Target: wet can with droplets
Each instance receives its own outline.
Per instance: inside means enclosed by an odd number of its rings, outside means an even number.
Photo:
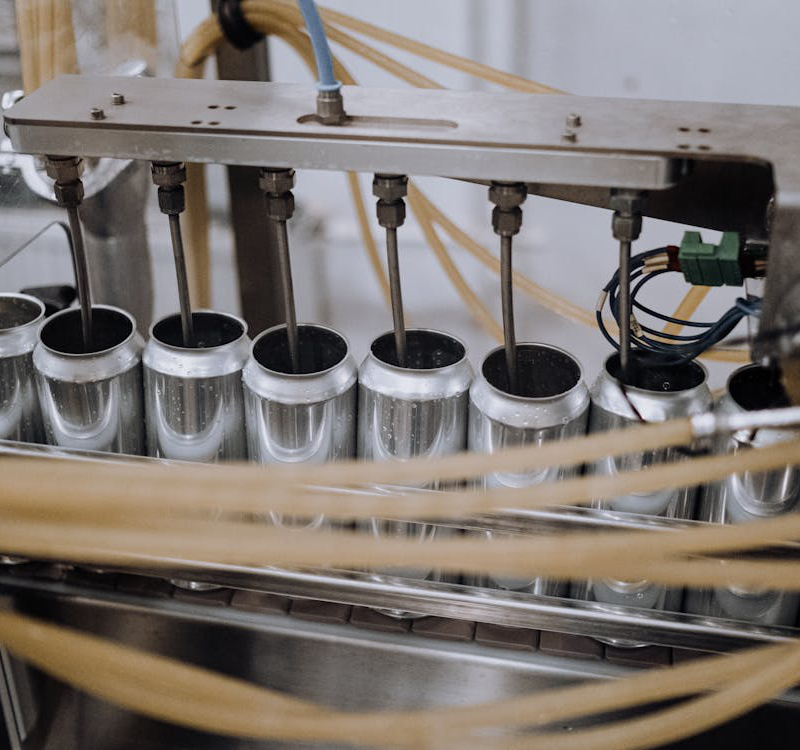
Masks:
[[[586,432],[589,407],[589,395],[578,360],[562,349],[542,343],[517,343],[518,391],[509,393],[507,371],[503,347],[498,347],[487,355],[470,389],[468,445],[470,452],[494,453],[510,447],[531,446],[573,438]],[[577,476],[580,466],[557,466],[527,471],[495,473],[482,476],[474,482],[479,489],[534,487],[544,482],[552,482]],[[464,582],[474,585],[553,596],[565,596],[568,589],[567,583],[540,577],[523,579],[493,575],[470,577]],[[479,532],[489,538],[498,537],[497,531]],[[517,515],[526,513],[512,508],[506,513]]]
[[[46,440],[50,444],[68,448],[138,455],[145,452],[145,439],[141,362],[143,342],[132,316],[118,308],[102,305],[92,305],[92,347],[87,352],[83,339],[80,309],[74,308],[63,310],[48,318],[39,330],[38,341],[33,357]]]
[[[406,367],[397,363],[393,334],[388,332],[375,339],[359,371],[358,457],[367,461],[400,461],[417,457],[436,458],[466,450],[468,417],[468,392],[473,376],[464,344],[449,334],[427,329],[410,329],[406,331],[407,347]],[[423,542],[455,532],[448,526],[375,517],[366,524],[367,530],[377,537],[402,537]],[[432,580],[451,580],[453,576],[443,576],[440,572],[411,565],[379,572],[397,577]],[[423,490],[447,489],[447,485],[435,480],[416,487]],[[381,491],[392,491],[392,487],[379,487]]]
[[[195,333],[198,343],[196,347],[184,347],[179,314],[172,314],[154,323],[143,355],[145,388],[148,454],[155,457],[198,462],[212,462],[247,459],[247,440],[245,430],[242,372],[249,353],[250,343],[245,322],[230,314],[211,311],[197,311],[192,313]]]
[[[284,324],[268,329],[255,338],[243,374],[248,450],[251,461],[267,464],[316,464],[355,458],[356,448],[357,367],[344,336],[325,326],[301,323],[298,327],[299,372],[293,371]],[[303,519],[271,512],[270,517],[275,525],[288,528],[318,528],[324,522],[322,515],[311,519]]]
[[[0,297],[0,440],[42,443],[44,439],[44,429],[36,386],[33,362],[33,351],[37,342],[38,330],[45,316],[45,307],[38,299],[24,294],[2,293]]]
[[[600,374],[591,388],[590,433],[622,429],[643,422],[660,422],[707,412],[712,407],[712,398],[707,383],[707,374],[703,366],[695,362],[678,365],[660,365],[643,358],[637,358],[633,383],[625,384],[621,381],[619,354],[608,357]],[[676,611],[681,609],[683,589],[651,583],[645,580],[590,579],[572,584],[571,597],[615,605]],[[606,500],[593,501],[592,506],[611,518],[620,521],[650,516],[679,519],[693,519],[697,488],[685,487],[646,493],[634,493]],[[621,472],[639,471],[660,463],[678,460],[688,452],[678,446],[597,460],[589,469],[594,475],[613,476]],[[615,645],[641,645],[624,642]]]
[[[766,472],[734,474],[721,481],[708,484],[702,490],[696,520],[714,523],[744,523],[800,510],[800,464]],[[800,603],[800,594],[773,590],[766,588],[719,587],[714,589],[688,590],[684,609],[688,613],[748,621],[762,625],[796,625]],[[724,414],[737,414],[756,410],[786,407],[790,404],[777,371],[757,364],[750,364],[736,370],[728,380],[726,390],[715,406],[715,411]],[[715,442],[714,452],[721,455],[743,453],[755,447],[764,447],[800,436],[800,430],[793,428],[772,429],[763,428],[755,432],[749,430],[719,437]]]

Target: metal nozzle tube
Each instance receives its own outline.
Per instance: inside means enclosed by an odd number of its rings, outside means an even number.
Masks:
[[[286,221],[276,221],[277,247],[280,270],[284,293],[284,302],[286,329],[289,353],[293,372],[297,374],[300,370],[298,329],[296,318],[295,303],[289,248],[287,226]]]
[[[508,375],[508,386],[510,394],[515,394],[518,390],[516,344],[513,303],[512,247],[512,236],[501,236],[501,290],[505,356]]]
[[[81,326],[84,349],[87,353],[93,348],[92,321],[92,302],[85,248],[77,205],[67,206],[67,211],[72,243],[72,250],[73,262],[81,314]]]
[[[386,228],[387,259],[390,287],[392,312],[396,353],[398,365],[402,367],[406,367],[406,331],[405,327],[399,264],[397,238],[397,228]]]
[[[184,346],[188,348],[195,347],[196,343],[187,276],[185,259],[179,218],[179,214],[169,214],[169,224],[176,274],[179,302],[182,333]]]
[[[631,331],[630,324],[631,316],[630,273],[631,245],[630,241],[621,240],[619,248],[618,304],[619,314],[619,333],[621,381],[629,385],[632,374],[631,341]]]

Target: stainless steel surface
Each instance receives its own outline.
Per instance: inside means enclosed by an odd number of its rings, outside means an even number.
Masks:
[[[183,346],[189,348],[197,346],[193,322],[188,281],[180,223],[180,218],[178,214],[169,214],[169,226],[176,276],[183,341]]]
[[[744,125],[774,111],[791,125],[792,108],[741,108],[737,106],[580,98],[581,106],[587,113],[580,146],[560,142],[564,119],[576,97],[500,93],[346,88],[349,119],[345,127],[331,128],[317,122],[309,108],[313,87],[290,84],[78,76],[61,76],[5,112],[10,137],[17,152],[40,153],[59,148],[78,155],[103,155],[130,158],[280,166],[524,181],[535,175],[541,182],[660,189],[674,184],[678,173],[672,158],[683,159],[698,152],[680,150],[676,123],[732,121],[733,126],[719,139],[720,154],[748,154],[753,145],[751,130]],[[87,110],[99,90],[111,86],[123,93],[129,103],[100,122],[90,120]],[[637,136],[620,149],[620,134]],[[208,107],[218,105],[210,119]]]
[[[508,388],[512,394],[518,392],[517,357],[517,350],[514,318],[513,295],[512,244],[512,238],[504,235],[501,239],[501,300],[503,327],[505,358],[508,375]]]
[[[143,453],[145,448],[143,413],[141,360],[143,341],[136,329],[136,322],[127,312],[109,306],[95,305],[93,309],[93,337],[97,350],[85,353],[80,311],[74,308],[61,311],[50,317],[40,329],[33,359],[44,425],[46,442],[63,447],[134,454]]]
[[[178,315],[167,316],[153,325],[143,356],[148,454],[155,457],[204,462],[245,459],[247,455],[241,375],[250,347],[244,322],[232,315],[208,311],[196,311],[193,315],[198,344],[196,348],[183,348]]]
[[[694,363],[678,367],[662,368],[638,366],[635,371],[635,385],[624,385],[619,378],[621,369],[618,355],[612,355],[606,361],[604,367],[591,389],[590,433],[623,428],[641,422],[655,422],[702,413],[711,408],[712,398],[706,383],[706,371],[701,365]],[[612,606],[622,605],[672,610],[680,609],[683,591],[641,581],[602,580],[589,578],[585,581],[573,583],[571,595],[576,598],[604,602]],[[619,515],[631,512],[677,518],[692,518],[696,491],[694,487],[672,489],[651,493],[636,493],[593,504],[611,515]],[[623,471],[639,470],[658,463],[680,459],[680,451],[675,447],[599,460],[590,469],[597,475],[613,475]]]
[[[81,329],[83,338],[84,350],[88,352],[93,349],[92,298],[84,239],[77,205],[67,206],[67,212],[72,242],[73,260],[81,317]]]
[[[30,442],[43,442],[44,436],[42,418],[36,389],[32,355],[37,339],[38,328],[43,320],[45,312],[44,305],[38,300],[31,296],[5,293],[0,295],[0,439]]]
[[[406,366],[406,329],[405,325],[398,252],[397,233],[397,228],[386,228],[387,263],[390,286],[391,305],[394,331],[396,359],[401,368]]]
[[[436,457],[458,452],[466,448],[468,411],[468,391],[472,378],[472,371],[463,344],[449,335],[423,329],[408,329],[407,333],[407,368],[396,365],[393,334],[388,333],[376,338],[359,371],[358,438],[357,456],[364,460],[402,460],[419,456]],[[373,518],[368,527],[375,536],[410,536],[422,542],[451,531],[430,524],[410,523],[397,519],[383,519]],[[440,574],[409,566],[391,571],[394,576],[423,578]],[[438,488],[438,482],[426,486],[432,489]]]
[[[722,481],[705,486],[702,490],[697,518],[702,521],[718,523],[739,523],[789,512],[796,511],[800,497],[800,467],[789,466],[772,472],[734,474]],[[765,587],[758,590],[722,587],[714,589],[687,591],[685,610],[692,613],[746,620],[767,625],[796,625],[800,608],[800,595],[771,590]],[[785,405],[788,401],[777,373],[754,363],[738,369],[729,379],[726,392],[716,405],[715,411],[722,415],[741,415],[753,410]],[[754,447],[765,447],[800,435],[800,428],[768,428],[745,430],[721,437],[716,441],[715,452],[736,454]]]
[[[498,347],[486,356],[470,389],[468,448],[472,452],[493,453],[513,446],[534,445],[566,439],[585,433],[588,419],[589,395],[579,362],[565,351],[545,344],[521,343],[516,348],[519,371],[519,388],[513,393],[508,392],[508,380],[503,370],[504,347]],[[538,484],[576,476],[581,467],[557,466],[539,470],[485,475],[475,482],[480,489],[499,487],[534,487]],[[529,580],[495,576],[476,579],[477,585],[489,586],[559,596],[565,595],[568,587],[564,583],[538,578]],[[502,532],[482,531],[487,537],[502,536]],[[513,515],[515,510],[509,509],[507,513]]]

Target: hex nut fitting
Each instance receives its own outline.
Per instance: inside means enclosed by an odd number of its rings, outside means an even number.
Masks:
[[[259,186],[262,191],[268,194],[277,195],[281,195],[287,193],[293,189],[295,185],[295,170],[288,168],[262,168],[259,177]]]
[[[186,180],[186,168],[184,163],[176,162],[153,162],[151,166],[151,173],[154,184],[161,188],[174,188],[183,184]]]
[[[522,223],[522,212],[519,206],[504,210],[496,205],[492,212],[492,225],[495,233],[503,237],[508,237],[516,235],[520,230]]]
[[[77,206],[82,202],[84,195],[84,187],[80,178],[67,182],[56,181],[54,185],[54,193],[57,203],[61,206]]]
[[[391,202],[379,200],[376,206],[376,213],[380,226],[387,229],[396,229],[403,225],[406,217],[406,208],[403,200],[398,200]]]
[[[642,217],[641,213],[630,215],[623,214],[619,212],[615,212],[612,218],[612,232],[613,236],[616,240],[632,242],[638,238],[641,232],[642,224]]]
[[[47,175],[58,182],[65,183],[76,181],[80,179],[84,170],[84,163],[82,159],[78,157],[45,156],[45,170]]]
[[[323,125],[340,125],[347,120],[341,89],[329,91],[319,91],[317,97],[317,118]]]
[[[624,214],[642,214],[645,206],[645,196],[641,191],[629,190],[614,190],[611,194],[609,206],[612,210]]]
[[[382,201],[389,203],[402,200],[407,194],[408,177],[404,175],[396,175],[376,174],[373,179],[372,188],[373,195]]]
[[[510,183],[494,182],[490,187],[488,193],[490,201],[502,211],[506,211],[522,205],[525,201],[527,196],[527,186],[523,183]]]
[[[289,190],[283,193],[278,195],[269,192],[265,194],[266,209],[268,218],[274,221],[287,221],[292,217],[295,207],[294,196]]]
[[[185,208],[185,193],[182,186],[178,186],[171,188],[160,187],[158,190],[158,202],[161,212],[167,215],[174,215],[182,213]]]

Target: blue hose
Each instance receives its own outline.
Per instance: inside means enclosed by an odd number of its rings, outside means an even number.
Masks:
[[[311,40],[317,66],[319,79],[318,86],[318,91],[338,91],[341,87],[341,83],[335,79],[332,57],[323,25],[320,18],[316,4],[313,0],[298,0],[298,4],[302,14]]]

